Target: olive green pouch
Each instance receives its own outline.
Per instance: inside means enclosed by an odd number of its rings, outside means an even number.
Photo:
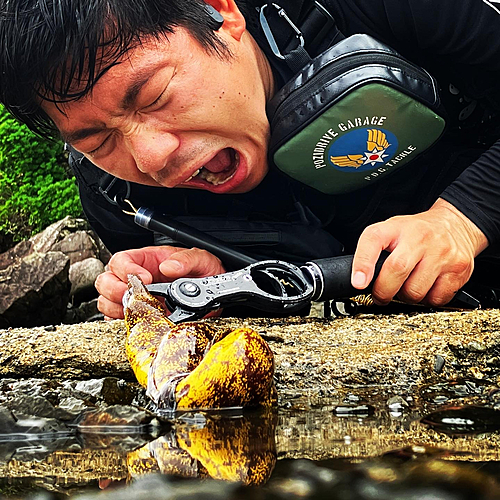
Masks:
[[[366,186],[381,179],[404,166],[408,166],[439,139],[445,128],[445,120],[435,80],[424,70],[405,59],[391,48],[367,35],[358,34],[346,38],[313,59],[285,84],[269,104],[268,113],[271,124],[270,156],[280,170],[297,180],[327,194],[346,193]]]

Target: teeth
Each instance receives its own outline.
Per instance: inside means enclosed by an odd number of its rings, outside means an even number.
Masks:
[[[185,182],[187,182],[194,178],[194,177],[200,173],[201,169],[199,169],[193,173],[189,178],[184,181]]]
[[[183,182],[188,182],[198,175],[200,176],[200,178],[214,185],[220,185],[225,183],[232,179],[236,173],[239,162],[239,154],[235,150],[234,155],[234,170],[229,176],[225,177],[223,172],[219,173],[214,173],[202,167],[195,172],[188,178]]]
[[[221,179],[221,174],[219,173],[213,173],[205,169],[203,169],[200,174],[200,177],[208,182],[209,182],[214,185],[220,185],[225,183],[234,177],[235,173],[236,173],[236,169],[227,177],[222,177]]]

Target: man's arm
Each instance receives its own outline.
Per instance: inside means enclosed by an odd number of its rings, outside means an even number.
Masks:
[[[122,297],[127,288],[127,274],[138,274],[146,285],[155,282],[169,282],[183,276],[200,277],[226,272],[219,259],[205,251],[195,248],[189,249],[172,246],[152,246],[154,242],[153,233],[138,226],[130,215],[124,214],[121,209],[106,201],[104,197],[98,190],[98,183],[103,173],[90,162],[75,152],[75,157],[70,158],[70,165],[75,174],[78,183],[82,205],[90,224],[110,251],[114,254],[107,266],[107,270],[96,279],[96,287],[99,293],[98,308],[107,318],[123,318]]]
[[[396,296],[409,302],[427,302],[434,305],[441,305],[451,300],[455,292],[468,281],[474,266],[474,258],[491,243],[500,240],[500,209],[497,201],[500,195],[500,144],[497,143],[464,171],[444,192],[428,211],[414,215],[395,217],[368,227],[360,237],[354,259],[352,279],[353,285],[361,288],[371,279],[375,263],[381,250],[386,249],[392,252],[374,285],[374,297],[380,303],[386,303]],[[500,28],[500,12],[487,2],[479,0],[465,0],[457,10],[453,1],[433,2],[429,0],[381,0],[374,3],[386,6],[388,31],[395,41],[408,48],[408,53],[418,54],[420,63],[427,60],[446,68],[450,81],[494,111],[500,111],[500,101],[495,82],[500,75],[500,40],[497,35]],[[359,7],[377,8],[372,2],[369,7],[365,0],[355,0]]]

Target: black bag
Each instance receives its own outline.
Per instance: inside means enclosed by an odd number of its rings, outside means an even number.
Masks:
[[[445,114],[441,105],[436,80],[423,69],[410,62],[386,45],[365,34],[356,34],[342,40],[307,62],[279,91],[269,104],[268,113],[271,125],[270,157],[279,169],[294,179],[327,194],[342,194],[358,189],[378,180],[408,164],[434,144],[441,136],[445,128]],[[286,14],[279,15],[288,21],[297,37],[298,56],[285,59],[292,70],[298,67],[297,60],[304,61],[305,45],[301,31],[293,25]],[[261,24],[276,57],[283,60],[283,56],[278,49],[262,7]]]
[[[321,222],[299,203],[295,202],[295,212],[290,214],[288,220],[263,220],[256,210],[244,217],[240,215],[218,215],[204,216],[204,206],[213,195],[192,190],[170,190],[169,196],[165,198],[164,189],[136,184],[104,173],[72,147],[68,146],[70,166],[74,172],[81,191],[84,195],[85,205],[97,214],[98,224],[101,230],[99,235],[105,243],[123,247],[126,242],[132,243],[130,248],[152,244],[159,245],[179,245],[178,241],[155,232],[153,241],[140,243],[142,230],[133,222],[134,218],[129,215],[124,215],[123,210],[130,211],[130,206],[123,201],[128,198],[135,206],[146,206],[164,214],[176,213],[170,217],[173,222],[181,222],[237,248],[242,252],[259,260],[272,258],[292,262],[300,265],[307,261],[341,254],[343,250],[342,244],[321,227]],[[194,213],[190,214],[184,205],[194,206]],[[216,195],[222,203],[229,198]],[[193,203],[200,198],[199,203]]]
[[[192,216],[177,216],[171,220],[184,223],[222,241],[227,244],[258,260],[277,259],[301,265],[310,260],[324,258],[341,255],[343,250],[341,243],[325,230],[318,226],[287,222],[261,221],[231,218]],[[155,245],[179,245],[176,241],[159,233],[155,233]]]

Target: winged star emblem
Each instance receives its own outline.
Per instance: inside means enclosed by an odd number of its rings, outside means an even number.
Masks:
[[[366,151],[362,154],[350,154],[339,156],[331,156],[330,159],[333,164],[339,167],[345,167],[358,168],[362,166],[371,164],[372,167],[378,163],[384,163],[384,158],[390,155],[384,154],[390,145],[384,132],[377,129],[367,129],[368,134],[366,146]]]

